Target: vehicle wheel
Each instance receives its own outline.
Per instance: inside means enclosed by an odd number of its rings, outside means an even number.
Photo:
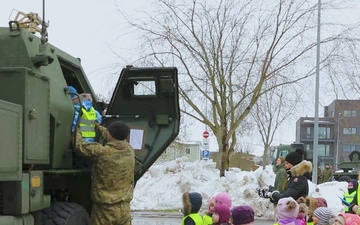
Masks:
[[[338,180],[339,182],[344,181],[348,182],[351,178],[352,177],[345,175],[341,175],[343,176],[340,176]]]
[[[45,225],[89,225],[90,221],[89,216],[85,209],[82,206],[75,203],[67,202],[57,202],[50,205],[52,206],[44,210],[43,211],[42,224]]]

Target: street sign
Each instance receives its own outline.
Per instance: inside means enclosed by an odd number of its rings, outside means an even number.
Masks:
[[[209,144],[209,139],[203,139],[202,141],[202,145],[205,146],[208,146]],[[207,147],[207,148],[208,148],[209,147]]]
[[[208,150],[203,150],[202,152],[203,158],[209,158],[210,156],[210,151]]]
[[[203,136],[205,139],[209,137],[209,132],[208,131],[204,131],[203,134]]]

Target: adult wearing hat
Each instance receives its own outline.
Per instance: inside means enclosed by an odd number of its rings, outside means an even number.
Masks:
[[[285,168],[287,172],[288,176],[288,180],[284,192],[281,193],[277,190],[267,193],[267,197],[271,199],[272,202],[277,203],[279,199],[286,197],[291,197],[296,200],[300,197],[304,197],[308,195],[309,189],[308,183],[308,179],[312,170],[312,163],[303,159],[304,149],[296,149],[296,151],[289,153],[285,158]]]
[[[108,142],[104,145],[96,142],[90,143],[83,140],[80,129],[77,129],[76,138],[76,151],[80,154],[88,159],[92,162],[92,178],[91,197],[93,202],[91,214],[91,225],[97,225],[106,224],[111,225],[120,224],[127,225],[131,225],[131,220],[130,203],[133,196],[134,174],[135,158],[133,149],[126,140],[129,134],[130,129],[125,123],[118,121],[112,123],[106,128],[96,123],[95,125],[97,130],[100,131],[103,137]]]

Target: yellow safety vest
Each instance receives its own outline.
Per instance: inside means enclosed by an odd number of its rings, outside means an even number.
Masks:
[[[356,202],[358,206],[360,203],[360,185],[358,185],[357,194],[358,192],[357,197],[357,202]]]
[[[212,217],[208,215],[204,215],[203,218],[203,225],[212,225],[213,223]]]
[[[192,213],[188,215],[184,217],[183,216],[182,223],[180,224],[184,225],[184,222],[187,217],[191,217],[195,223],[195,225],[203,225],[203,220],[200,214],[198,213]]]
[[[88,112],[85,108],[81,108],[82,112],[79,125],[80,125],[80,130],[83,138],[94,138],[96,135],[95,129],[96,113],[94,108],[92,107]]]
[[[346,202],[351,203],[356,193],[355,191],[350,194],[349,194],[348,190],[346,193],[345,191],[344,198]],[[345,213],[346,212],[348,211],[348,206],[344,206]]]

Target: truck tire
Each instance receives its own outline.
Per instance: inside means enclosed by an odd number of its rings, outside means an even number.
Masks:
[[[341,175],[338,180],[339,182],[346,181],[346,182],[350,181],[351,177],[346,175]]]
[[[90,225],[90,221],[89,216],[85,209],[82,206],[75,203],[67,202],[57,202],[50,205],[52,206],[48,208],[44,210],[43,209],[42,224],[45,225]]]

